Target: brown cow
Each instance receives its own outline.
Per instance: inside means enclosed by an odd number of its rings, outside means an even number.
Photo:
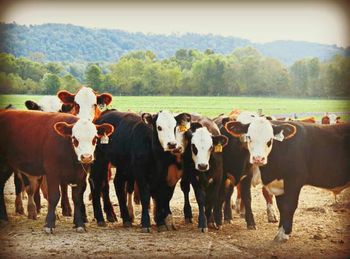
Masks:
[[[341,123],[340,118],[341,117],[334,114],[330,114],[326,113],[326,115],[322,117],[321,122],[321,124],[336,124]]]
[[[83,196],[86,186],[86,166],[94,161],[94,154],[97,138],[105,135],[109,135],[113,132],[114,128],[111,124],[94,125],[90,120],[80,119],[70,114],[52,113],[29,111],[3,110],[0,113],[1,136],[0,155],[0,219],[7,219],[3,190],[4,185],[14,168],[22,171],[29,175],[35,176],[46,175],[48,186],[48,199],[49,203],[45,226],[44,230],[48,233],[52,233],[55,226],[55,209],[60,197],[59,185],[61,181],[66,184],[73,184],[74,223],[79,233],[85,230],[83,215]]]

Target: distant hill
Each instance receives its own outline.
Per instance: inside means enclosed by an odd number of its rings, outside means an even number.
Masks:
[[[8,24],[0,23],[0,52],[12,53],[16,56],[28,56],[32,53],[36,52],[40,52],[44,54],[45,60],[49,61],[86,62],[95,62],[99,61],[114,62],[118,60],[123,54],[133,50],[150,50],[154,52],[158,58],[167,58],[173,56],[177,50],[182,48],[189,49],[197,49],[203,51],[207,49],[211,49],[218,53],[227,54],[232,52],[235,48],[239,47],[252,46],[256,48],[264,55],[271,57],[276,58],[286,65],[290,65],[297,60],[306,57],[317,57],[322,61],[328,59],[336,54],[345,55],[345,50],[334,45],[329,45],[299,41],[278,41],[262,44],[257,44],[245,39],[234,37],[226,37],[210,34],[205,35],[192,33],[188,33],[183,35],[161,35],[138,33],[132,33],[120,30],[102,29],[93,29],[67,24],[47,24],[30,26],[20,25],[14,23]]]

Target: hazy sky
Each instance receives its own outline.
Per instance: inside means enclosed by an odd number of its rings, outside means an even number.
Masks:
[[[59,2],[51,3],[40,1],[42,2],[17,2],[2,9],[1,20],[7,22],[15,22],[19,24],[68,23],[94,28],[109,28],[126,30],[133,32],[158,33],[163,34],[193,32],[205,34],[209,33],[241,37],[257,42],[267,42],[275,40],[299,40],[329,44],[336,44],[344,47],[350,45],[348,17],[347,11],[341,6],[330,1],[313,2],[288,2],[283,4],[278,2],[269,2],[244,4],[244,2],[224,3],[187,3],[183,2],[166,4],[158,2],[138,3],[129,4],[119,2],[115,3],[107,2]]]

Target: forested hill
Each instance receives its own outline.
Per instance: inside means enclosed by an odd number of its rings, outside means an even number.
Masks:
[[[228,54],[238,47],[252,46],[260,51],[263,55],[275,58],[279,60],[286,65],[289,65],[300,59],[307,57],[317,57],[322,61],[326,60],[337,54],[344,55],[345,50],[334,45],[327,45],[315,43],[290,41],[276,41],[264,44],[256,44],[245,39],[234,37],[225,37],[211,34],[205,35],[190,33],[182,35],[160,35],[137,33],[131,33],[121,30],[99,29],[93,29],[67,24],[49,24],[29,26],[14,24],[16,23],[8,24],[0,23],[0,52],[10,53],[18,57],[23,56],[27,57],[35,53],[42,53],[45,61],[81,61],[92,62],[101,61],[114,62],[118,61],[121,56],[130,51],[135,50],[151,50],[161,59],[173,56],[178,49],[197,49],[201,51],[210,49],[217,53]]]

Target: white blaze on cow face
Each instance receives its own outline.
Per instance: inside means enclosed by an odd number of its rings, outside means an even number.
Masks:
[[[202,171],[206,171],[209,170],[209,161],[210,157],[213,147],[213,142],[211,133],[210,133],[206,127],[202,127],[202,128],[195,129],[197,130],[193,133],[191,140],[192,159],[194,160],[196,170]]]
[[[329,119],[329,124],[336,124],[337,122],[337,115],[333,114],[329,114],[327,115]]]
[[[236,120],[244,124],[248,124],[255,120],[256,119],[260,117],[257,113],[248,111],[243,111],[238,115]]]
[[[97,136],[97,130],[95,125],[89,120],[83,119],[79,119],[75,124],[72,129],[72,139],[74,150],[77,155],[78,161],[85,163],[91,163],[94,159],[94,153],[96,144]]]
[[[42,111],[47,112],[59,112],[61,109],[63,104],[57,96],[44,96],[38,103]]]
[[[247,134],[246,133],[247,146],[250,153],[250,164],[265,165],[267,162],[267,158],[270,152],[271,152],[273,139],[275,137],[272,126],[270,122],[264,118],[256,118],[250,123]]]
[[[92,89],[88,87],[82,87],[75,96],[74,100],[79,106],[79,111],[76,116],[82,119],[93,120],[95,116],[95,112],[97,107],[97,99],[96,95]]]
[[[159,141],[165,152],[166,151],[171,151],[177,148],[177,142],[175,137],[175,133],[176,121],[173,115],[173,114],[168,111],[162,111],[158,113],[158,115],[155,124]]]

